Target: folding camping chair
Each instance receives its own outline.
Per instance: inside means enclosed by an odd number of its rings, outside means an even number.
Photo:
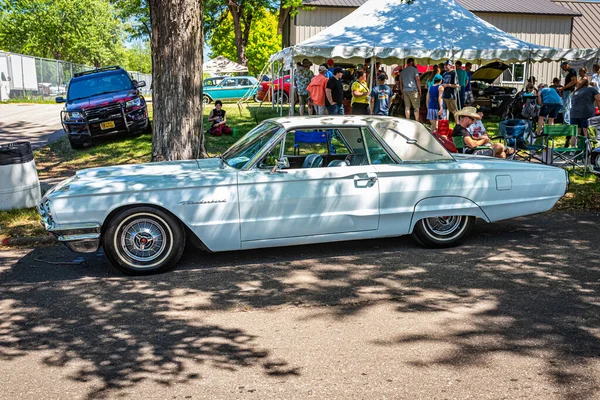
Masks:
[[[452,140],[456,148],[458,153],[464,153],[465,148],[464,137],[462,136],[452,136]],[[494,150],[488,146],[476,146],[474,155],[479,155],[494,156]]]
[[[542,152],[545,146],[530,144],[530,140],[532,135],[532,126],[531,121],[522,119],[510,119],[508,120],[504,120],[499,123],[499,133],[503,140],[506,147],[513,149],[512,155],[506,158],[513,159],[518,159],[531,162],[534,159],[542,162]]]
[[[591,146],[590,141],[587,137],[578,135],[578,129],[576,125],[545,125],[543,131],[544,137],[546,144],[545,160],[547,164],[568,168],[572,167],[573,172],[585,176],[589,165],[589,159],[591,152]],[[556,147],[556,140],[566,136],[573,136],[577,137],[577,147]],[[583,172],[578,172],[577,168],[583,168]]]

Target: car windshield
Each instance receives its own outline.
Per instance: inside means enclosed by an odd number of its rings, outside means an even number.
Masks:
[[[72,80],[69,85],[68,98],[69,101],[85,98],[101,94],[117,92],[117,91],[130,90],[134,88],[132,82],[126,72],[118,73],[106,74],[94,77],[92,76],[86,79],[76,80]]]
[[[397,155],[403,163],[417,163],[447,161],[454,161],[453,157],[427,129],[420,124],[411,123],[405,120],[398,119],[390,120],[375,120],[372,125],[379,134]]]
[[[227,150],[222,156],[223,161],[233,168],[241,169],[255,156],[259,153],[262,148],[273,140],[274,140],[278,133],[282,128],[278,125],[272,122],[266,121],[256,127],[247,134]]]

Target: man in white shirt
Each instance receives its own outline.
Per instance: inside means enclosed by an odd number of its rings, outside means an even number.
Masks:
[[[420,77],[417,69],[414,65],[414,58],[408,58],[406,66],[400,73],[399,84],[398,86],[402,92],[405,106],[405,115],[407,119],[410,119],[410,113],[411,105],[414,110],[415,121],[419,121],[419,113],[421,93]]]

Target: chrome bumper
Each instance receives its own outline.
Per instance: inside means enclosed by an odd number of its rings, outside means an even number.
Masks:
[[[87,223],[68,225],[59,225],[54,222],[50,208],[50,202],[44,199],[37,207],[41,217],[41,223],[47,231],[52,233],[59,241],[64,244],[71,250],[75,252],[81,252],[88,253],[97,251],[100,245],[101,229],[101,225],[96,223]]]

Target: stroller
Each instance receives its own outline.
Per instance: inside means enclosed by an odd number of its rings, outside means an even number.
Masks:
[[[537,120],[539,112],[537,104],[537,98],[535,94],[521,91],[515,95],[509,104],[503,116],[503,119],[513,119],[521,117],[531,122],[532,131],[536,131],[537,125]]]

